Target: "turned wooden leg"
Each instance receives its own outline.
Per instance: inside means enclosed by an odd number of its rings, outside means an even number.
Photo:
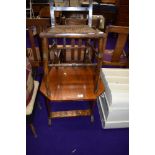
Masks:
[[[48,99],[46,97],[45,101],[46,100],[45,102],[48,116],[48,126],[51,126],[51,116],[50,118],[51,109],[50,104]]]
[[[30,125],[30,128],[35,138],[37,138],[37,136],[35,128],[33,124],[33,123],[28,124]]]

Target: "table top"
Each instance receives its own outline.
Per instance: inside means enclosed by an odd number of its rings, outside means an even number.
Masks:
[[[40,90],[49,100],[54,101],[70,101],[77,100],[75,101],[92,100],[96,100],[98,96],[102,94],[104,90],[104,86],[100,78],[100,81],[99,79],[98,89],[97,93],[94,93],[94,82],[95,72],[95,68],[91,67],[61,67],[57,68],[53,67],[50,71],[48,76],[50,80],[49,85],[49,86],[51,90],[51,95],[47,97],[45,85],[45,81],[43,78],[41,85]]]
[[[49,28],[47,31],[48,32],[44,32],[40,33],[40,37],[44,37],[51,38],[49,37],[60,38],[64,37],[71,38],[96,38],[103,37],[104,33],[103,32],[96,29],[94,29],[90,27],[87,25],[57,25],[57,26]]]

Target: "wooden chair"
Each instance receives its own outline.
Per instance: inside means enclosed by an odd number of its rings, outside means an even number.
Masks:
[[[39,36],[40,32],[42,32],[46,31],[47,28],[50,27],[50,19],[32,19],[28,18],[27,20],[26,18],[26,29],[28,34],[27,36],[29,40],[30,46],[31,47],[26,49],[26,54],[29,60],[32,67],[33,72],[32,73],[33,78],[35,79],[38,73],[37,71],[38,67],[43,66],[43,58],[42,52],[41,41]],[[39,82],[34,80],[34,90],[33,91],[32,97],[27,107],[26,108],[26,115],[27,121],[31,129],[34,136],[34,137],[38,137],[37,136],[34,125],[33,124],[34,109],[35,105],[36,98],[37,92],[39,88]],[[41,107],[38,101],[37,103],[38,107]]]
[[[127,67],[129,66],[129,62],[127,57],[124,51],[124,47],[127,41],[129,32],[129,28],[128,27],[120,26],[115,26],[111,25],[106,28],[106,38],[104,44],[104,55],[103,66],[107,66],[106,65],[110,66],[123,67]],[[106,49],[108,34],[110,33],[115,33],[115,35],[118,34],[117,40],[116,43],[115,48],[111,50]],[[106,57],[110,57],[109,60],[105,60]]]
[[[46,31],[47,28],[50,27],[50,19],[46,18],[34,19],[27,18],[29,19],[26,19],[26,25],[28,36],[27,40],[28,38],[30,43],[30,48],[27,47],[27,49],[26,54],[29,59],[31,64],[33,68],[36,68],[43,65],[43,57],[42,52],[41,41],[39,36],[40,32]]]
[[[48,18],[33,19],[27,18],[26,21],[27,34],[27,39],[29,39],[30,47],[27,47],[26,50],[26,56],[28,57],[32,67],[33,73],[33,77],[41,76],[43,72],[39,71],[39,69],[38,68],[43,66],[43,55],[41,43],[41,38],[39,36],[40,32],[42,32],[46,31],[47,28],[50,27],[50,19]],[[41,109],[41,107],[40,102],[37,102],[37,106]]]

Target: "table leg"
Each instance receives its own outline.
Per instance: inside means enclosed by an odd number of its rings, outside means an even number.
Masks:
[[[44,75],[45,84],[47,95],[48,96],[50,96],[51,92],[49,86],[49,81],[50,79],[48,77],[49,70],[48,63],[49,54],[48,47],[48,39],[47,38],[43,38],[42,41],[43,56],[43,61]]]
[[[51,110],[50,103],[48,102],[50,102],[48,98],[45,98],[45,102],[48,116],[48,126],[51,126],[51,115],[50,117]]]
[[[99,38],[99,50],[97,54],[97,65],[95,77],[95,87],[93,88],[95,88],[94,92],[97,93],[98,89],[98,84],[100,77],[100,70],[102,67],[103,53],[103,47],[104,41],[103,43],[103,38]]]

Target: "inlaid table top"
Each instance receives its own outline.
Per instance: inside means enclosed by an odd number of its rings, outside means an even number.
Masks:
[[[50,91],[50,96],[47,95],[45,85],[45,80],[42,81],[40,89],[41,91],[49,100],[54,101],[70,101],[75,100],[79,101],[86,100],[96,100],[97,97],[102,94],[104,90],[104,86],[101,80],[99,80],[97,93],[94,93],[94,80],[95,68],[89,67],[58,67],[60,68],[53,67],[50,71],[48,75],[48,76],[50,80],[49,85],[51,92]]]

